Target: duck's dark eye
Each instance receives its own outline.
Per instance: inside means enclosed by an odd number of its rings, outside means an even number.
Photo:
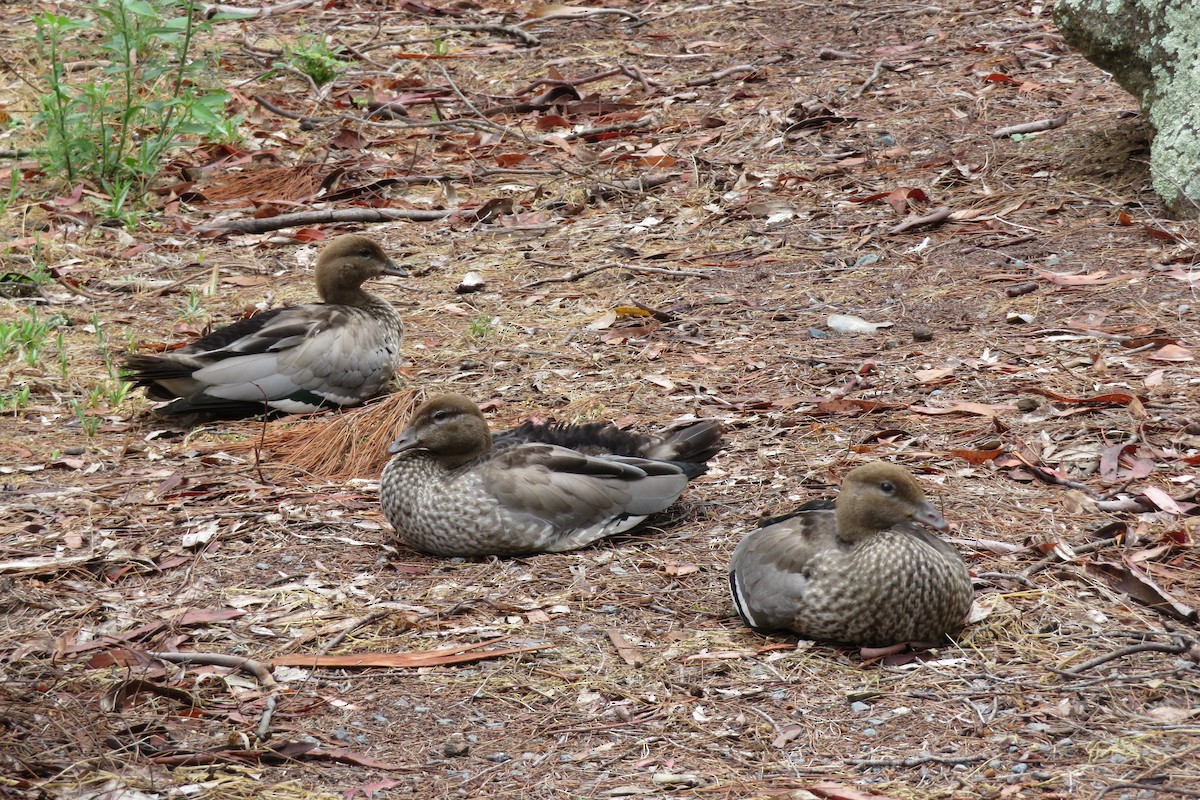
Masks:
[[[435,411],[432,415],[433,422],[443,422],[451,418],[453,412],[443,409]]]
[[[881,482],[879,487],[883,493],[887,494],[891,494],[895,492],[895,486],[892,482],[888,481]]]
[[[373,254],[371,249],[367,247],[360,248],[359,254],[361,257],[368,258],[372,257]]]

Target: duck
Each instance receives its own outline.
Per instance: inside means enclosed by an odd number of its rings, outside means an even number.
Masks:
[[[947,530],[945,519],[927,499],[911,472],[886,461],[858,466],[846,475],[836,502],[815,501],[744,536],[735,549],[729,573],[730,588],[737,614],[745,624],[759,631],[788,631],[809,639],[872,647],[909,643],[938,643],[962,629],[973,602],[973,586],[961,553],[931,530]]]
[[[383,470],[380,483],[380,504],[398,539],[417,551],[444,557],[515,556],[574,550],[636,527],[651,515],[665,510],[677,500],[691,479],[706,472],[706,460],[719,451],[721,431],[716,421],[703,420],[658,436],[635,434],[623,436],[614,425],[563,425],[556,423],[530,423],[494,436],[476,402],[462,395],[448,394],[430,398],[417,408],[409,424],[388,449],[393,456]]]
[[[392,303],[361,288],[364,282],[384,275],[407,276],[407,272],[388,257],[379,243],[366,236],[349,234],[332,239],[319,253],[314,274],[319,302],[276,308],[218,329],[177,350],[155,355],[132,355],[124,363],[127,378],[144,389],[148,400],[169,402],[155,411],[170,418],[191,415],[219,418],[236,418],[265,413],[310,413],[324,408],[354,406],[374,396],[391,383],[399,358],[404,325]]]

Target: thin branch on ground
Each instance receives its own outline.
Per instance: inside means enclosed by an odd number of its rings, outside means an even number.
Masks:
[[[1020,134],[1026,134],[1054,129],[1065,125],[1070,116],[1069,110],[1054,118],[1044,119],[1036,121],[997,128],[990,134],[994,138],[1002,138]]]
[[[1159,652],[1177,655],[1187,654],[1195,659],[1200,656],[1200,643],[1177,634],[1173,643],[1145,642],[1124,647],[1089,660],[1069,670],[1057,670],[1061,674],[1073,677],[1080,677],[1084,672],[1111,661],[1142,652]]]
[[[274,679],[268,666],[261,662],[244,657],[215,653],[150,651],[147,655],[170,663],[216,666],[239,670],[254,677],[267,692],[263,714],[255,732],[257,737],[264,741],[270,737],[271,722],[277,706],[277,695],[280,688]]]
[[[263,233],[293,227],[339,223],[372,223],[396,220],[431,221],[443,219],[453,214],[452,210],[384,209],[350,208],[299,212],[258,219],[241,219],[220,221],[195,228],[201,232]]]
[[[1072,547],[1073,554],[1077,555],[1089,553],[1119,544],[1124,541],[1127,536],[1123,533],[1119,535]],[[1052,565],[1068,562],[1054,552],[1019,573],[1027,578],[1032,576]]]
[[[261,19],[278,16],[315,4],[316,0],[292,0],[273,6],[262,6],[258,8],[250,8],[220,4],[202,4],[200,8],[205,18],[210,19],[220,14],[225,14],[236,18],[227,21],[241,21],[251,19]]]

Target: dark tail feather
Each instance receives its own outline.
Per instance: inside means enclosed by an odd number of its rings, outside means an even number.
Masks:
[[[646,435],[618,428],[610,423],[599,422],[579,424],[528,421],[517,427],[494,434],[493,445],[497,450],[525,443],[551,444],[576,450],[589,455],[614,455],[645,458],[670,462],[678,466],[692,478],[705,472],[704,463],[723,449],[720,424],[711,420],[701,420],[669,431],[660,436]]]
[[[672,430],[662,437],[661,443],[644,453],[644,457],[677,462],[689,462],[701,466],[723,449],[722,432],[719,424],[712,420],[702,420]]]

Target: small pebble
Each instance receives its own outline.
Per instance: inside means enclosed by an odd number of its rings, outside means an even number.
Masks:
[[[443,746],[443,754],[448,757],[460,757],[469,754],[470,747],[461,734],[456,734],[447,739]]]
[[[856,713],[865,713],[871,710],[871,706],[865,703],[858,701],[851,703],[851,710]]]
[[[900,341],[895,338],[888,338],[883,344],[883,350],[892,350],[897,349],[900,345]]]
[[[866,728],[862,730],[862,735],[868,737],[873,737],[877,734],[877,730],[873,728]]]
[[[497,763],[503,763],[511,760],[511,756],[503,752],[498,752],[486,756],[487,760]]]
[[[1030,397],[1023,397],[1018,399],[1016,406],[1023,413],[1030,413],[1038,408],[1040,404],[1037,399]]]
[[[270,564],[263,562],[259,562],[255,564],[255,568],[263,571],[271,569]]]
[[[914,341],[921,342],[928,342],[934,340],[934,333],[932,329],[925,325],[920,325],[913,329],[912,335]]]
[[[815,328],[808,328],[808,334],[810,338],[819,339],[828,338],[828,333],[822,330]]]
[[[1024,773],[1029,769],[1027,764],[1018,762],[1018,763],[1012,765],[1011,770],[1012,772],[1020,774],[1020,773]]]

